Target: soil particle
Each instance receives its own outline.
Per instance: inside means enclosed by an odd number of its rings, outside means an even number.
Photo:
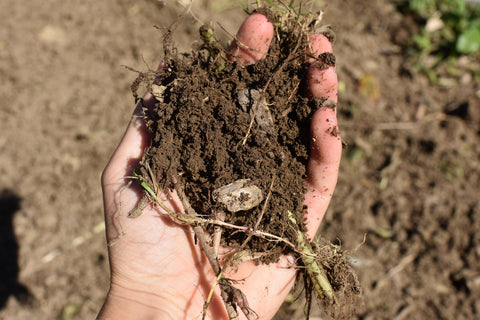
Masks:
[[[253,13],[258,13],[262,14],[266,16],[268,21],[273,23],[274,21],[275,23],[275,14],[269,9],[265,7],[261,7],[263,8],[258,8],[253,11]]]

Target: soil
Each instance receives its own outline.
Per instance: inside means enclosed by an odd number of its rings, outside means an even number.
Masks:
[[[306,232],[303,213],[307,208],[304,204],[306,171],[310,142],[310,118],[319,107],[336,108],[324,98],[311,98],[299,88],[305,88],[309,63],[306,62],[309,34],[315,31],[307,29],[315,17],[312,12],[303,19],[293,16],[285,20],[286,15],[266,8],[255,11],[266,15],[276,29],[267,57],[253,65],[245,66],[235,61],[226,61],[230,58],[226,49],[216,41],[206,40],[192,52],[179,54],[175,44],[175,26],[185,21],[181,18],[168,28],[163,37],[164,57],[159,71],[140,72],[132,87],[134,97],[138,97],[137,90],[143,84],[152,92],[157,102],[152,108],[144,105],[145,121],[152,135],[151,145],[147,148],[139,167],[135,169],[136,174],[148,184],[151,190],[179,190],[185,208],[192,207],[197,216],[268,233],[284,239],[290,243],[297,243],[298,231]],[[312,282],[298,253],[291,245],[231,228],[222,228],[221,245],[235,251],[249,250],[256,263],[276,263],[281,255],[294,255],[305,284],[304,290],[309,302],[314,292]],[[336,293],[343,293],[337,300],[338,309],[343,310],[343,303],[353,304],[359,292],[358,281],[341,250],[323,239],[324,245],[315,247],[318,260]],[[335,56],[331,53],[325,53],[316,58],[324,69],[335,66]],[[205,231],[213,238],[215,227],[205,224]],[[204,24],[199,30],[199,34],[208,34],[210,26]],[[293,213],[296,222],[292,222],[288,212]],[[322,27],[330,37],[334,32]],[[330,134],[337,138],[336,128]]]
[[[160,181],[160,188],[174,189],[177,181],[185,192],[188,201],[198,214],[215,220],[221,218],[225,222],[271,233],[296,243],[296,229],[306,230],[302,218],[305,181],[309,144],[309,121],[314,111],[323,104],[323,100],[303,98],[298,91],[299,85],[306,76],[308,66],[305,61],[308,32],[294,34],[290,29],[275,34],[268,58],[255,64],[245,67],[235,62],[226,64],[227,52],[218,44],[215,49],[219,52],[212,56],[212,49],[202,45],[198,50],[180,55],[171,40],[175,38],[175,32],[165,34],[163,69],[151,76],[142,72],[137,79],[156,78],[153,85],[162,88],[156,106],[151,110],[146,109],[146,121],[153,136],[152,144],[145,153],[141,169],[145,176]],[[260,260],[266,263],[278,260],[280,254],[292,254],[292,248],[284,244],[255,236],[246,246],[254,252],[269,253]],[[220,188],[242,179],[248,179],[247,186],[256,186],[261,192],[257,198],[254,193],[240,192],[238,200],[233,198],[223,202],[218,195]],[[249,236],[237,230],[225,229],[222,235],[223,244],[232,248],[240,246]],[[286,211],[297,213],[298,226],[292,226]],[[271,21],[280,21],[273,11],[268,13]],[[260,198],[253,205],[248,201],[252,199]],[[238,201],[234,209],[229,208]],[[236,208],[242,203],[242,210]]]
[[[412,31],[418,30],[415,20],[399,14],[393,3],[387,0],[355,1],[329,1],[325,22],[332,25],[338,36],[334,47],[340,86],[338,110],[340,131],[347,146],[344,151],[337,188],[320,231],[321,235],[351,253],[350,261],[358,274],[363,293],[355,319],[476,319],[480,312],[480,208],[478,197],[480,160],[480,82],[467,67],[474,64],[473,60],[461,59],[455,75],[444,73],[441,85],[432,85],[424,75],[415,71],[407,57],[407,47]],[[129,86],[136,76],[121,65],[144,71],[146,63],[154,67],[162,58],[161,33],[153,25],[165,27],[171,24],[183,10],[178,4],[158,1],[100,1],[84,3],[76,1],[30,1],[28,6],[18,1],[6,0],[0,13],[4,26],[0,31],[0,102],[0,164],[1,252],[0,283],[0,319],[93,319],[103,302],[109,281],[99,176],[128,123],[134,105]],[[196,1],[191,11],[196,16],[178,27],[175,38],[179,52],[190,52],[201,21],[218,21],[233,34],[245,17],[225,1]],[[303,298],[292,295],[277,314],[276,319],[303,319]],[[314,308],[311,317],[324,318],[319,308]],[[229,41],[225,33],[221,41]]]

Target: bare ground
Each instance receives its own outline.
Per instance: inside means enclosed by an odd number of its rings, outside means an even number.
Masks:
[[[153,67],[161,60],[161,33],[152,26],[167,27],[181,11],[177,5],[155,1],[76,1],[34,0],[27,3],[5,0],[0,13],[0,75],[2,82],[0,89],[0,209],[0,255],[0,319],[90,319],[95,317],[108,289],[108,264],[104,237],[100,173],[120,138],[133,110],[133,100],[128,88],[136,75],[120,66],[146,69],[144,61]],[[339,78],[342,83],[339,104],[339,123],[346,143],[337,190],[320,232],[329,239],[352,251],[352,262],[358,273],[364,291],[357,319],[475,319],[480,312],[480,209],[478,198],[480,159],[480,84],[466,73],[448,86],[432,86],[425,77],[412,70],[400,45],[413,27],[411,21],[398,14],[389,0],[351,1],[330,1],[325,19],[338,32],[335,48]],[[222,1],[210,1],[208,8],[197,2],[193,11],[199,20],[216,20],[233,33],[245,16]],[[178,29],[176,41],[181,50],[188,50],[199,26],[191,17]],[[275,319],[302,319],[301,299],[284,303]],[[358,83],[373,81],[372,90]],[[315,309],[314,315],[321,318],[321,312]]]

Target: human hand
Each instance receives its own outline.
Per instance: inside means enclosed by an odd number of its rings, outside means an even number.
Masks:
[[[168,217],[159,215],[158,209],[147,206],[139,218],[127,219],[127,213],[139,203],[144,191],[134,184],[130,185],[128,178],[141,159],[145,149],[150,143],[151,137],[144,123],[141,106],[137,106],[131,121],[121,142],[104,171],[102,178],[108,244],[111,273],[111,287],[98,319],[190,319],[200,317],[204,302],[212,287],[215,276],[199,246],[194,244],[194,237],[190,227],[182,227],[172,222]],[[333,130],[338,133],[336,116],[334,108],[322,107],[314,113],[311,122],[311,149],[307,169],[307,191],[304,202],[308,207],[306,222],[310,239],[314,236],[326,211],[336,184],[341,153],[341,142],[338,134],[332,134]],[[289,257],[282,257],[278,263],[267,265],[256,265],[251,261],[244,262],[234,271],[227,272],[226,278],[237,280],[234,285],[246,295],[250,309],[255,311],[259,319],[270,319],[277,311],[294,283],[296,272]],[[244,64],[252,63],[262,58],[262,52],[267,52],[274,28],[262,14],[252,14],[240,29],[236,38],[247,47],[232,45],[230,54]],[[337,103],[337,80],[334,68],[322,69],[317,67],[317,62],[311,62],[307,80],[308,90],[313,97],[323,97]],[[217,289],[207,312],[208,319],[224,319],[228,317]],[[323,52],[331,52],[331,44],[324,35],[311,35],[311,52],[316,56]],[[174,191],[164,204],[178,213],[184,209]],[[148,107],[154,105],[154,98],[148,92],[144,98],[144,104]]]

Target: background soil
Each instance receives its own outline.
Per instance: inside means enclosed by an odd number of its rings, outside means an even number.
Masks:
[[[97,314],[108,288],[108,266],[103,226],[100,174],[124,131],[134,106],[129,87],[136,75],[120,66],[125,65],[145,70],[143,59],[152,67],[161,60],[161,34],[152,25],[167,26],[182,11],[177,4],[152,0],[88,1],[33,0],[27,3],[5,0],[0,11],[0,79],[0,164],[0,319],[92,319]],[[338,186],[321,231],[324,236],[353,252],[351,260],[357,270],[364,292],[357,319],[475,319],[480,312],[480,209],[478,197],[480,160],[480,85],[467,75],[448,86],[431,86],[425,77],[412,71],[405,59],[404,48],[398,45],[412,27],[409,20],[397,13],[392,3],[386,0],[360,1],[330,1],[324,22],[332,24],[338,35],[335,47],[338,74],[341,81],[339,124],[346,142]],[[194,2],[194,13],[199,20],[217,20],[233,34],[245,16],[228,1]],[[189,17],[175,35],[180,50],[188,50],[197,35],[198,26]],[[285,303],[275,319],[302,319],[301,299]],[[363,95],[357,83],[366,76],[377,82],[372,94]],[[320,310],[314,310],[315,317],[321,318]]]

